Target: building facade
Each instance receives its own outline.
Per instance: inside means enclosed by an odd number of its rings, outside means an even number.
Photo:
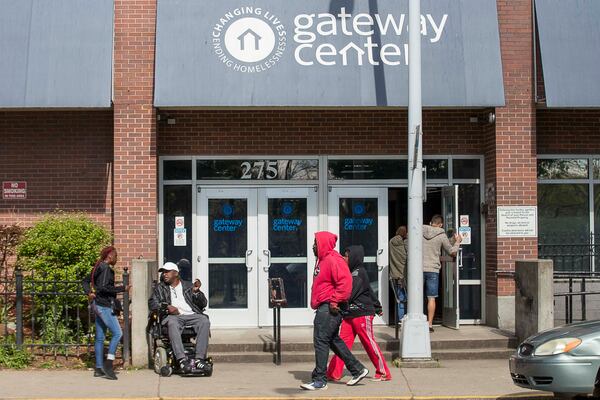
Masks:
[[[309,298],[315,259],[311,251],[313,232],[324,229],[338,233],[340,245],[363,244],[370,278],[385,308],[384,322],[393,321],[393,299],[388,283],[388,242],[398,226],[407,223],[407,56],[405,52],[407,2],[384,1],[306,2],[291,6],[274,0],[211,2],[176,0],[96,0],[84,8],[75,0],[60,0],[51,8],[40,0],[4,3],[0,49],[7,56],[0,63],[0,177],[3,182],[0,223],[29,225],[50,210],[82,211],[112,230],[123,265],[138,257],[168,261],[189,260],[182,273],[202,280],[214,326],[260,326],[272,324],[267,278],[283,278],[289,307],[282,315],[284,325],[310,324]],[[455,266],[449,261],[442,278],[440,318],[447,323],[482,323],[507,329],[514,327],[514,261],[537,257],[540,244],[571,239],[588,240],[600,226],[600,74],[597,70],[600,8],[592,0],[461,0],[453,1],[423,1],[423,151],[427,173],[424,220],[443,212],[448,229],[459,230],[469,237]]]

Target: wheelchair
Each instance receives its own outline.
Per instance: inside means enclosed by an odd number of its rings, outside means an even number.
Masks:
[[[180,369],[179,364],[175,358],[168,335],[168,327],[162,325],[161,321],[168,315],[167,310],[167,304],[161,304],[159,311],[153,311],[150,313],[147,328],[149,352],[151,363],[155,372],[164,377],[169,377],[174,373],[185,377],[204,376],[208,377],[212,375],[213,369],[213,363],[212,358],[207,357],[206,362],[206,367],[202,369],[193,368],[190,372],[186,373]],[[185,326],[182,333],[182,340],[186,357],[193,358],[195,354],[195,342],[196,334],[194,330],[191,326]]]

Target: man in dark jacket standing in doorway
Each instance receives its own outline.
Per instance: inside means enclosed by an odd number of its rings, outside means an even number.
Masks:
[[[406,278],[407,256],[407,230],[406,226],[400,226],[397,230],[395,236],[389,241],[389,260],[390,266],[389,273],[392,280],[398,303],[397,312],[397,321],[400,322],[404,316],[406,311]]]
[[[329,232],[316,232],[313,250],[318,260],[315,267],[311,298],[311,307],[316,310],[314,325],[313,339],[315,350],[316,366],[312,373],[312,382],[299,385],[304,390],[322,390],[327,388],[326,370],[330,347],[339,358],[341,358],[353,376],[346,384],[350,386],[355,385],[367,375],[369,371],[355,358],[339,336],[339,328],[342,321],[340,310],[340,303],[345,303],[349,299],[352,289],[352,277],[345,261],[335,249],[337,236]]]

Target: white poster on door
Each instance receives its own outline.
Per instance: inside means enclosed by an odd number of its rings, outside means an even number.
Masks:
[[[460,220],[460,227],[466,227],[470,226],[469,215],[460,215],[459,222]]]
[[[186,229],[184,228],[175,228],[174,231],[174,246],[186,246]]]
[[[461,244],[464,245],[470,245],[471,243],[471,228],[467,226],[467,227],[462,226],[464,227],[459,227],[459,234],[462,238]]]

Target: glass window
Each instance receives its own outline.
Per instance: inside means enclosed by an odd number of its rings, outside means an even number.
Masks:
[[[463,319],[481,319],[481,285],[459,285],[459,296],[460,318]]]
[[[427,179],[448,179],[448,160],[442,159],[424,159],[423,164],[427,171]]]
[[[269,269],[269,278],[283,278],[284,288],[287,301],[287,308],[306,308],[308,303],[307,302],[307,263],[272,263]],[[306,242],[304,242],[304,246],[306,247]]]
[[[301,160],[198,160],[196,165],[197,173],[197,179],[202,180],[318,180],[318,160]]]
[[[236,257],[244,257],[247,249],[247,199],[208,199],[209,215],[209,257],[213,258]]]
[[[458,211],[460,216],[465,215],[469,216],[469,226],[471,229],[471,244],[465,245],[461,245],[463,253],[463,265],[459,272],[460,279],[481,279],[481,224],[480,201],[480,188],[478,184],[461,184],[459,187],[459,198]]]
[[[209,264],[209,296],[208,300],[210,308],[248,308],[248,272],[245,264]]]
[[[191,180],[192,178],[191,160],[163,160],[163,180]]]
[[[192,215],[191,211],[192,201],[192,185],[164,185],[164,213],[163,217],[164,231],[164,245],[163,249],[164,255],[164,262],[170,261],[176,263],[184,258],[188,263],[182,262],[187,266],[181,269],[181,279],[192,280],[191,265],[190,261],[192,258]]]
[[[538,184],[538,202],[539,258],[550,258],[554,260],[554,270],[559,271],[584,271],[590,269],[589,244],[588,184]]]
[[[594,159],[593,162],[593,178],[596,179],[600,179],[600,159]]]
[[[307,257],[307,229],[306,225],[307,215],[307,202],[306,198],[293,199],[291,198],[271,198],[268,200],[269,236],[269,249],[271,252],[271,257]]]
[[[539,179],[584,179],[588,178],[588,159],[537,159],[537,173]]]
[[[330,180],[385,179],[408,179],[408,166],[406,160],[388,160],[374,159],[368,160],[329,160],[328,165],[328,176]]]
[[[476,179],[480,178],[480,160],[476,159],[453,159],[453,179]]]
[[[339,239],[340,247],[340,252],[344,252],[346,248],[352,245],[361,245],[364,247],[365,257],[376,256],[378,245],[378,198],[339,198],[339,229],[340,235]]]

